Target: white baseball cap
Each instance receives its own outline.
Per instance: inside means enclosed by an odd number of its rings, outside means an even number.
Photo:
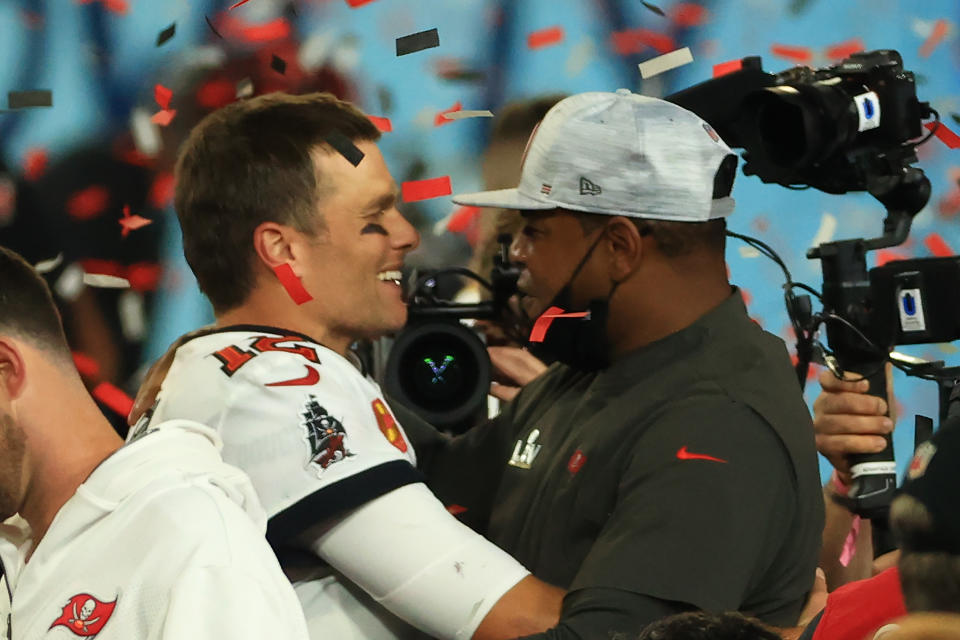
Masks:
[[[452,200],[459,205],[525,210],[546,210],[560,208],[593,213],[689,222],[699,222],[728,216],[735,206],[731,197],[713,198],[715,175],[727,156],[737,157],[709,125],[695,114],[672,103],[619,89],[616,93],[593,92],[574,95],[559,102],[548,112],[530,137],[522,166],[520,183],[517,188],[456,195]]]

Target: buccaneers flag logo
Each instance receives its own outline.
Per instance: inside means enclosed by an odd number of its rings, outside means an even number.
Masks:
[[[319,405],[314,395],[310,395],[302,414],[306,440],[310,449],[310,460],[308,464],[314,464],[320,467],[320,472],[333,464],[353,455],[345,446],[346,431],[341,422],[329,414],[325,408]]]
[[[379,428],[390,443],[402,452],[407,452],[407,445],[393,417],[385,405],[380,399],[375,399],[372,404]]]
[[[92,638],[99,634],[111,616],[116,606],[117,600],[110,602],[102,602],[90,594],[82,593],[73,596],[63,608],[61,616],[54,621],[48,630],[58,626],[64,626],[75,635],[86,638]]]

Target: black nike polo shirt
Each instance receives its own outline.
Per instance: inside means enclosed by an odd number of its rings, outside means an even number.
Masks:
[[[590,630],[590,616],[602,611],[605,594],[640,596],[710,611],[741,610],[777,627],[794,625],[813,581],[824,518],[812,423],[783,342],[750,320],[737,290],[728,299],[689,327],[622,358],[600,373],[581,373],[557,364],[529,385],[493,421],[438,445],[427,436],[418,451],[432,488],[444,502],[465,508],[462,518],[515,557],[541,579],[570,590],[563,615],[587,616],[575,626]],[[623,632],[635,632],[648,621],[626,613]],[[589,607],[568,607],[572,594],[591,602]],[[611,631],[608,620],[595,632]],[[418,430],[403,422],[413,438]],[[610,607],[624,609],[623,600]]]

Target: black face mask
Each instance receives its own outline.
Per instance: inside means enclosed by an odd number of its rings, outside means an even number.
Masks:
[[[607,322],[609,315],[609,302],[619,283],[614,283],[606,299],[594,299],[590,301],[586,310],[574,310],[572,303],[572,283],[603,236],[602,232],[580,262],[567,282],[560,290],[534,324],[528,343],[529,351],[539,358],[549,361],[559,361],[577,370],[591,372],[606,368],[609,364],[609,342],[607,332]],[[541,329],[546,324],[546,330]]]

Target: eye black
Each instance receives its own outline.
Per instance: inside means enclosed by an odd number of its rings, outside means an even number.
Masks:
[[[386,229],[382,225],[375,223],[369,223],[365,225],[361,231],[361,234],[376,233],[383,235],[388,235]]]

